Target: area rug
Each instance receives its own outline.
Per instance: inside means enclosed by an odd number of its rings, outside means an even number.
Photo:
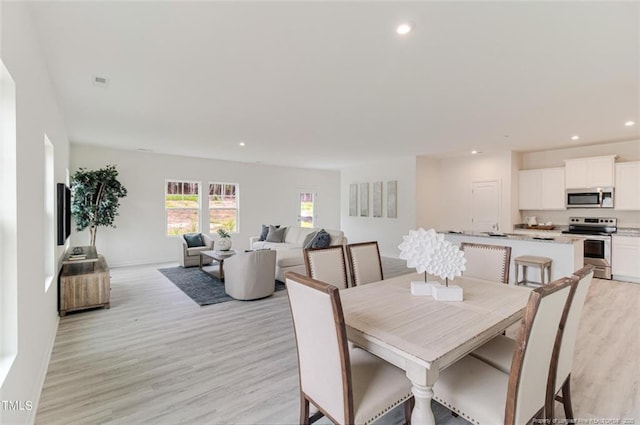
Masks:
[[[158,269],[160,272],[194,301],[201,306],[215,304],[235,300],[226,294],[223,282],[198,267],[185,268],[179,267],[164,268]],[[279,281],[275,281],[275,291],[285,290],[285,285]]]

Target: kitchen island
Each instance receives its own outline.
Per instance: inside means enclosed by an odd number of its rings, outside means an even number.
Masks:
[[[507,246],[511,247],[511,254],[509,278],[509,284],[515,284],[515,273],[514,258],[524,255],[547,257],[552,259],[551,275],[552,281],[570,275],[584,265],[584,238],[571,236],[545,237],[538,237],[530,235],[468,232],[444,232],[445,239],[458,246],[463,242],[493,245]],[[529,279],[539,281],[540,277],[536,274],[536,270],[530,269],[528,275]]]

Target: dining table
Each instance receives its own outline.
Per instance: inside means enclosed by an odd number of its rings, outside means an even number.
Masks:
[[[524,309],[531,293],[531,288],[486,281],[468,277],[459,277],[449,283],[463,287],[463,301],[439,301],[428,295],[411,295],[411,281],[423,281],[423,275],[413,273],[341,290],[340,294],[348,338],[352,343],[404,370],[411,383],[415,402],[410,421],[415,425],[436,425],[431,405],[434,384],[443,370],[523,318]]]

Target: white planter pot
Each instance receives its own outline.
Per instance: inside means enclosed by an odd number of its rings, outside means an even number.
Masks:
[[[229,238],[219,238],[215,243],[214,247],[216,250],[225,251],[230,250],[232,245],[232,240]]]

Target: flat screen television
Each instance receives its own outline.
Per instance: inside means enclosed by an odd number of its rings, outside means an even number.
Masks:
[[[71,193],[70,188],[63,183],[57,183],[57,245],[64,245],[66,241],[69,237],[71,232]]]

